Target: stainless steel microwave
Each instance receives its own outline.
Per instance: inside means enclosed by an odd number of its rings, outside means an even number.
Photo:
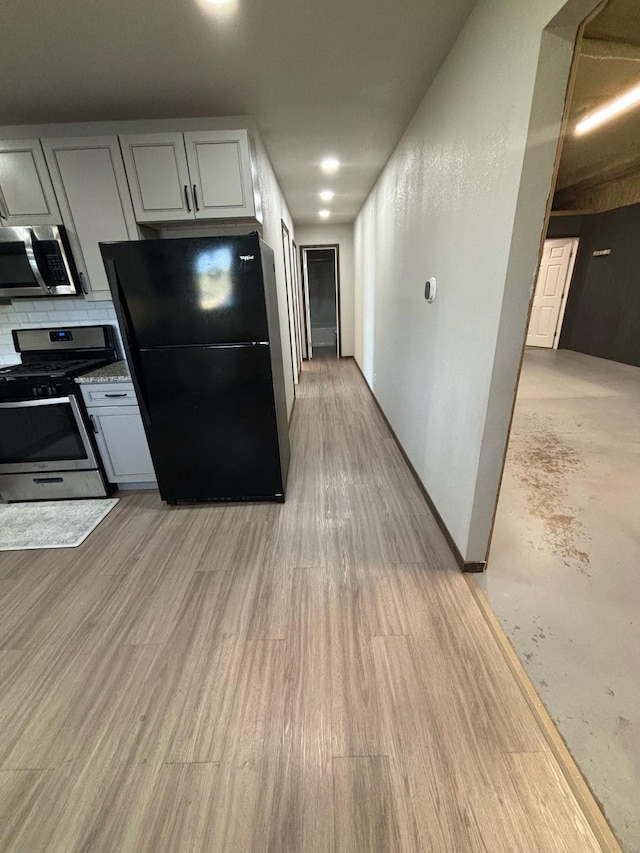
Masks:
[[[62,226],[0,227],[0,298],[77,296],[82,294],[77,271],[65,230]]]

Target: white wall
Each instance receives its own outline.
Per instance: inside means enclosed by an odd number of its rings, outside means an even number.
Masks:
[[[480,0],[356,219],[355,233],[356,358],[466,562],[485,560],[529,306],[572,52],[572,37],[579,21],[595,6],[594,0],[570,0],[554,24],[566,28],[541,37],[543,29],[563,7],[563,0]],[[435,274],[439,292],[433,305],[423,300],[424,281]]]
[[[341,349],[343,357],[354,355],[354,232],[353,224],[343,224],[337,225],[325,224],[316,226],[298,225],[296,232],[296,241],[299,247],[311,245],[335,244],[339,245],[340,271],[340,304],[341,326]]]
[[[263,224],[262,229],[263,238],[275,252],[276,275],[278,291],[278,302],[285,381],[285,387],[288,413],[290,417],[294,401],[294,367],[292,361],[291,340],[295,340],[295,335],[292,293],[287,293],[284,262],[281,220],[285,222],[292,240],[296,239],[292,219],[260,137],[254,132],[256,146],[258,177],[262,199]],[[288,300],[291,307],[287,308]]]

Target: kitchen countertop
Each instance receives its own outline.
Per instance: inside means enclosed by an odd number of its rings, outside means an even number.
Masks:
[[[124,359],[101,367],[89,372],[75,378],[75,382],[80,384],[85,383],[102,383],[113,382],[130,381],[131,378],[127,364]]]

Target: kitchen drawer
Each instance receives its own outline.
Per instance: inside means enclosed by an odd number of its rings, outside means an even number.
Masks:
[[[123,382],[93,383],[80,383],[84,401],[87,407],[104,406],[133,405],[137,405],[137,400],[133,384],[133,382]]]

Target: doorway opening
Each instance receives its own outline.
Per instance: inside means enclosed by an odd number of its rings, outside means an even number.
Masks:
[[[305,310],[305,335],[308,358],[341,358],[340,325],[339,249],[337,245],[323,245],[321,246],[301,246],[301,253]]]
[[[610,0],[586,23],[578,48],[572,92],[565,110],[566,131],[561,147],[539,273],[535,284],[502,481],[485,576],[478,580],[527,672],[626,851],[640,851],[636,803],[640,802],[640,780],[635,769],[640,761],[640,654],[637,649],[637,610],[640,605],[640,455],[636,432],[640,411],[640,298],[636,275],[640,264],[640,147],[640,107],[628,110],[588,133],[575,132],[581,120],[640,84],[640,6],[630,0]]]

